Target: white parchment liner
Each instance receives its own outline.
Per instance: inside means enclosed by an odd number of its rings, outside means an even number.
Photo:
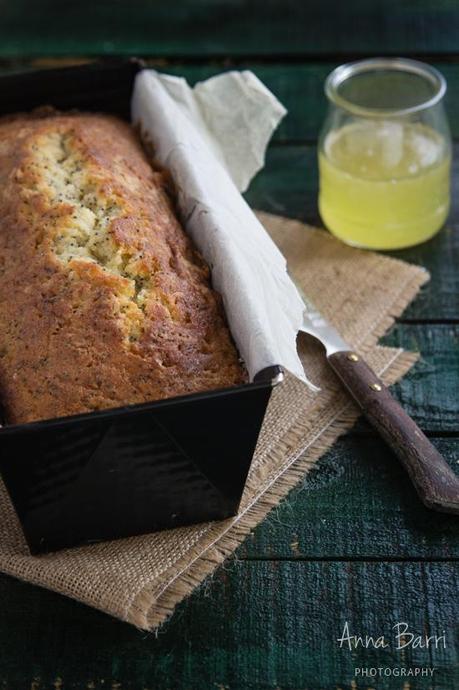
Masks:
[[[153,70],[143,70],[136,78],[132,101],[132,119],[153,144],[157,162],[170,172],[177,188],[179,209],[186,229],[211,268],[213,285],[222,295],[231,331],[251,377],[266,367],[279,364],[306,382],[305,374],[296,349],[297,334],[302,321],[303,303],[287,273],[285,260],[241,195],[255,173],[263,166],[266,147],[272,132],[286,111],[277,100],[251,72],[232,72],[215,77],[190,88],[184,79],[160,74]]]

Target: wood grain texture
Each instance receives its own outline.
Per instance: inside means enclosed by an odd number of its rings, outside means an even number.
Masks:
[[[263,690],[370,690],[458,690],[458,650],[459,520],[449,515],[433,515],[422,506],[398,462],[362,422],[353,433],[340,440],[305,479],[239,549],[238,556],[181,605],[156,639],[58,595],[0,576],[0,689],[154,690]],[[270,148],[266,168],[256,179],[248,197],[255,207],[315,222],[317,185],[315,139],[324,115],[323,79],[334,65],[359,54],[416,54],[434,62],[431,56],[459,52],[459,6],[451,0],[410,2],[353,0],[349,3],[260,2],[187,0],[175,6],[138,0],[131,3],[109,0],[75,4],[19,0],[1,5],[0,55],[15,55],[14,61],[0,63],[0,69],[20,69],[31,64],[25,55],[149,54],[164,71],[183,74],[193,82],[235,65],[251,67],[291,111],[275,135],[276,145]],[[459,319],[459,210],[459,169],[455,163],[452,223],[431,242],[395,255],[427,266],[433,278],[404,316],[404,320],[436,322],[398,325],[384,341],[422,352],[422,361],[394,389],[397,397],[423,428],[436,436],[432,442],[454,467],[458,468],[458,333],[456,325],[439,321]],[[339,650],[336,642],[346,618],[357,633],[388,633],[395,621],[406,619],[415,630],[437,632],[447,629],[448,647],[428,655],[413,650],[403,655]],[[427,663],[437,666],[435,678],[409,683],[391,680],[352,683],[355,664],[373,665]],[[439,64],[449,83],[448,106],[454,136],[459,137],[459,64],[456,58]],[[326,61],[304,62],[301,56],[326,56]],[[193,64],[179,61],[185,55],[193,56]],[[216,61],[205,61],[208,55],[225,57]],[[174,57],[174,65],[164,63],[164,56]],[[36,65],[52,64],[42,59]]]
[[[435,677],[410,683],[412,690],[457,690],[457,639],[459,563],[396,563],[254,562],[234,562],[217,572],[210,587],[201,588],[182,604],[156,638],[47,591],[38,595],[34,588],[0,576],[0,590],[3,602],[8,597],[0,630],[0,680],[3,688],[45,690],[56,688],[79,690],[158,690],[219,690],[309,690],[354,689],[355,666],[397,667],[436,666]],[[446,648],[397,650],[393,640],[393,624],[407,620],[412,631],[421,634],[446,634]],[[337,643],[347,619],[352,634],[385,635],[392,645],[388,649],[350,651]],[[404,683],[392,678],[358,683],[359,690],[402,690]]]
[[[350,350],[331,353],[327,358],[330,365],[361,410],[367,421],[399,459],[402,465],[406,470],[422,502],[430,509],[459,516],[459,476],[451,468],[414,421],[399,404],[389,390],[361,356]]]
[[[296,143],[315,142],[326,114],[327,104],[323,88],[326,77],[341,61],[309,62],[292,63],[282,62],[271,64],[248,60],[236,60],[232,59],[216,60],[211,63],[195,64],[146,58],[147,64],[161,72],[183,77],[192,85],[200,81],[233,69],[242,70],[247,69],[253,71],[287,108],[288,113],[274,133],[273,141],[277,143]],[[453,136],[459,139],[459,65],[442,62],[431,63],[444,74],[448,84],[446,106]],[[34,58],[19,57],[15,59],[0,59],[0,74],[67,66],[83,62],[89,58]]]
[[[316,141],[326,114],[327,102],[323,89],[325,79],[330,72],[341,63],[343,59],[331,61],[312,62],[264,64],[256,61],[238,60],[229,65],[227,60],[215,65],[191,65],[184,63],[164,65],[153,60],[152,64],[160,71],[185,77],[192,84],[231,69],[248,69],[253,71],[279,99],[287,109],[288,113],[274,134],[273,141],[285,143],[302,143]],[[446,77],[448,88],[445,102],[453,137],[459,138],[459,64],[432,61],[428,59]]]
[[[6,56],[26,54],[30,55],[113,54],[135,54],[165,56],[239,56],[258,55],[272,57],[280,56],[355,55],[368,53],[415,54],[446,54],[458,51],[459,9],[452,0],[424,0],[417,2],[406,0],[355,0],[349,3],[337,3],[332,0],[314,0],[304,3],[293,0],[253,0],[249,3],[244,0],[184,0],[174,5],[143,0],[127,3],[122,0],[99,0],[95,2],[59,3],[49,0],[37,3],[19,0],[3,4],[0,37],[1,54]]]
[[[391,388],[397,399],[410,416],[414,417],[424,432],[456,434],[459,432],[459,402],[457,392],[459,388],[459,324],[410,324],[397,324],[382,341],[385,344],[419,352],[420,358],[408,375]]]
[[[274,510],[239,549],[237,557],[252,559],[323,559],[327,560],[380,559],[459,559],[459,518],[450,515],[434,514],[423,506],[399,462],[382,441],[372,435],[352,434],[338,441],[279,507]],[[454,470],[458,472],[459,443],[458,439],[434,438],[432,442]]]
[[[391,387],[392,393],[406,411],[428,435],[459,434],[459,405],[457,393],[459,386],[459,324],[431,324],[397,323],[381,341],[384,344],[402,348],[420,353],[420,358],[408,375]],[[354,433],[370,433],[371,427],[361,418],[354,429]]]

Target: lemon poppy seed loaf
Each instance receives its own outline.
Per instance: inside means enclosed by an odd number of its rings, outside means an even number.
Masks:
[[[0,397],[7,422],[19,423],[52,418],[235,385],[247,379],[228,329],[219,296],[211,287],[208,268],[184,232],[167,191],[165,175],[152,168],[134,131],[122,120],[103,114],[33,114],[0,118]]]

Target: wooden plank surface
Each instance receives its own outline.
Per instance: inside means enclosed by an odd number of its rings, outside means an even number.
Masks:
[[[456,690],[459,685],[457,636],[459,519],[432,514],[422,508],[396,460],[362,423],[352,433],[338,442],[300,486],[251,536],[236,557],[184,603],[156,638],[57,595],[0,575],[0,597],[4,603],[0,624],[0,687],[4,690],[92,689],[171,690],[217,689],[348,690]],[[345,57],[378,52],[444,56],[459,49],[459,5],[451,0],[410,2],[356,0],[327,9],[327,2],[235,2],[186,0],[174,8],[140,0],[125,5],[120,0],[68,5],[47,0],[35,5],[19,0],[2,8],[0,55],[18,55],[14,67],[24,66],[24,46],[29,54],[142,53],[155,57],[176,56],[175,64],[156,64],[196,81],[233,65],[251,67],[291,110],[269,151],[266,169],[258,176],[247,197],[254,207],[317,222],[317,179],[314,140],[325,112],[321,84],[328,71]],[[422,351],[423,359],[396,388],[397,396],[433,438],[434,443],[455,467],[458,459],[458,360],[459,170],[455,164],[452,223],[431,242],[396,255],[429,267],[433,279],[385,342]],[[426,651],[407,650],[403,655],[383,650],[352,653],[339,649],[336,642],[346,618],[356,633],[388,633],[395,622],[407,619],[414,630],[447,633],[448,648]],[[355,665],[375,666],[436,665],[435,678],[409,682],[391,679],[353,683]],[[459,138],[459,59],[447,63],[444,57],[439,64],[450,84],[449,111],[454,135]],[[327,60],[305,63],[302,57],[327,55]],[[206,62],[208,55],[224,56],[226,61]],[[183,65],[180,57],[191,54],[193,62]]]
[[[327,110],[327,102],[324,92],[324,82],[328,74],[341,63],[343,59],[331,61],[265,64],[254,61],[237,61],[230,65],[225,61],[218,64],[191,65],[184,63],[164,65],[160,62],[152,60],[152,66],[160,71],[184,77],[193,85],[197,82],[232,69],[248,69],[254,72],[279,99],[288,110],[288,114],[281,123],[273,138],[274,142],[294,143],[315,142],[322,126]],[[443,74],[447,81],[446,109],[449,117],[452,134],[455,138],[459,138],[459,64],[427,60]],[[49,64],[45,61],[36,66]]]
[[[264,56],[270,59],[286,56],[301,56],[356,55],[364,53],[419,54],[446,54],[458,52],[459,8],[453,0],[371,0],[354,0],[349,3],[338,3],[333,0],[310,0],[304,3],[293,0],[253,0],[249,3],[241,0],[183,0],[173,5],[145,0],[137,0],[127,3],[122,0],[100,0],[96,2],[60,3],[49,0],[33,3],[24,0],[2,3],[2,20],[0,26],[0,54],[5,55],[49,55],[140,54],[154,56],[184,56],[200,58],[214,56]]]
[[[459,324],[420,324],[407,322],[394,325],[390,333],[380,342],[393,346],[420,353],[420,358],[408,375],[391,388],[395,397],[428,435],[459,435],[458,391],[459,387]],[[354,433],[368,433],[371,427],[361,419],[354,429]]]
[[[0,684],[6,690],[87,690],[176,690],[183,687],[187,690],[339,690],[458,690],[457,654],[459,564],[451,563],[283,561],[233,561],[224,569],[220,569],[210,584],[184,601],[156,638],[48,591],[38,596],[35,589],[1,575],[0,590],[3,602],[8,597],[0,630]],[[435,677],[404,683],[404,679],[390,678],[353,682],[356,666],[400,668],[435,666]],[[446,648],[397,650],[392,628],[396,623],[407,621],[413,633],[446,635]],[[337,644],[347,620],[351,634],[385,635],[392,647],[381,649],[350,649]]]
[[[191,64],[184,62],[167,62],[151,58],[146,60],[147,64],[161,72],[183,77],[192,85],[198,82],[233,69],[253,71],[262,82],[272,91],[289,111],[272,137],[275,143],[296,143],[315,142],[326,115],[327,103],[323,90],[325,78],[342,61],[304,62],[297,63],[281,62],[273,64],[250,60],[216,60],[211,63]],[[433,61],[433,65],[442,72],[447,81],[446,107],[453,136],[459,139],[459,63],[437,62]],[[0,59],[0,74],[73,65],[86,61],[85,58],[52,58]]]
[[[400,464],[381,440],[371,435],[351,434],[338,441],[281,505],[258,527],[238,552],[238,557],[276,559],[356,559],[459,559],[459,518],[433,513],[423,507]],[[433,438],[432,442],[454,469],[458,470],[459,438]]]
[[[242,553],[251,557],[298,558],[459,558],[459,518],[432,513],[422,506],[399,463],[381,440],[375,436],[368,425],[360,421],[351,434],[338,441],[301,485],[289,497],[255,532],[242,548]],[[459,387],[459,327],[455,325],[398,324],[383,341],[394,346],[421,351],[422,357],[412,372],[393,387],[394,395],[431,437],[434,444],[455,469],[459,472],[459,421],[457,391]]]
[[[458,402],[459,380],[459,325],[447,324],[436,325],[418,324],[397,325],[382,342],[409,350],[419,351],[421,357],[413,371],[394,386],[394,393],[401,403],[426,432],[447,433],[459,433],[459,406]]]

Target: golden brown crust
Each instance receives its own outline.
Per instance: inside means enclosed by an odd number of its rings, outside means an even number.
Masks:
[[[239,384],[247,378],[229,334],[218,295],[210,288],[208,269],[183,231],[166,191],[164,175],[152,169],[131,127],[112,116],[89,114],[34,114],[0,119],[0,375],[1,399],[9,424],[62,416]]]

